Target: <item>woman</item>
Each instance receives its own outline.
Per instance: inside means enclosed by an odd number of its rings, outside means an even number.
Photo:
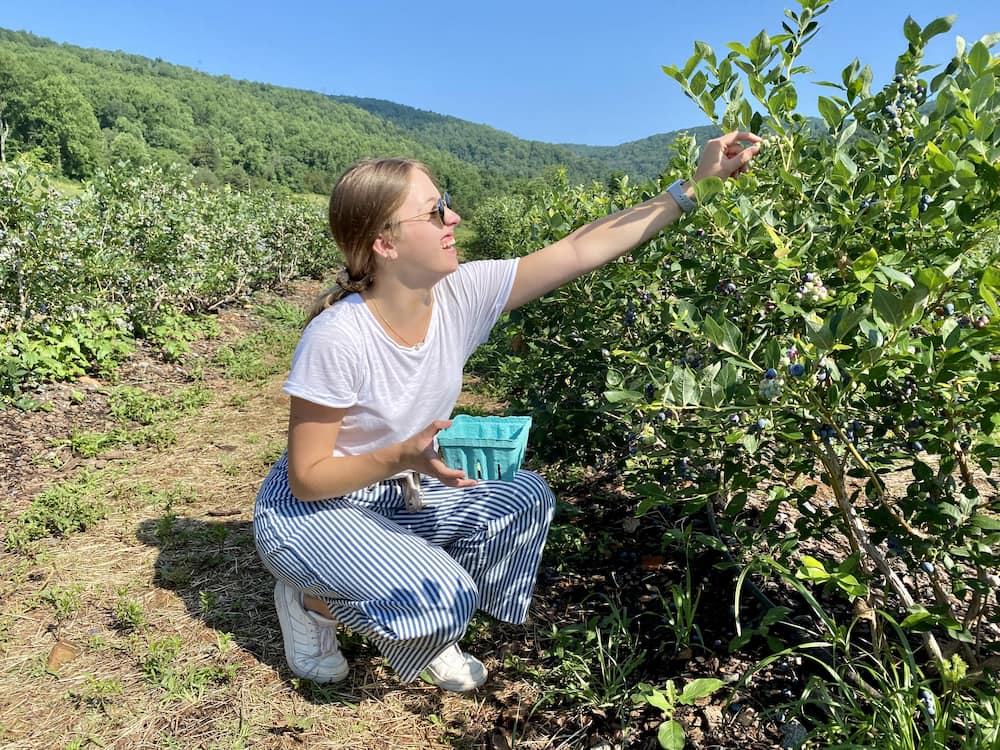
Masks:
[[[708,176],[727,178],[745,172],[761,141],[752,133],[733,132],[707,142],[691,182],[677,181],[664,194],[582,227],[556,243],[518,259],[457,263],[454,230],[461,220],[422,163],[400,159],[368,160],[349,168],[332,191],[329,212],[332,235],[347,260],[335,286],[317,304],[295,352],[285,390],[291,397],[287,450],[268,475],[257,497],[254,522],[256,543],[263,562],[276,577],[275,600],[288,663],[293,673],[322,683],[342,680],[349,671],[334,634],[338,621],[372,640],[404,682],[422,676],[445,690],[464,691],[481,686],[488,674],[481,662],[457,646],[476,608],[511,624],[525,620],[555,501],[545,482],[533,472],[519,471],[512,482],[474,480],[444,464],[435,450],[435,435],[445,427],[461,388],[463,365],[500,316],[628,252],[695,207],[693,183]]]

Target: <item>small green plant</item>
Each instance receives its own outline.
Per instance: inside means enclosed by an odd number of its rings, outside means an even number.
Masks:
[[[673,718],[677,707],[683,705],[693,705],[700,699],[710,696],[725,684],[717,678],[698,678],[687,683],[679,693],[672,679],[668,681],[662,690],[645,683],[640,683],[632,697],[633,702],[637,704],[648,704],[660,710],[666,718],[659,726],[657,736],[660,747],[666,750],[683,750],[686,740],[686,734],[682,725]]]
[[[701,594],[701,590],[693,592],[690,568],[686,566],[684,584],[671,584],[667,597],[660,593],[660,598],[663,605],[664,618],[671,632],[675,646],[675,653],[690,647],[694,642],[703,643],[701,632],[696,620],[696,616]]]
[[[548,651],[555,663],[546,680],[550,686],[540,703],[547,701],[562,705],[619,710],[628,699],[632,677],[645,661],[646,655],[638,636],[630,630],[634,623],[625,610],[608,601],[610,610],[609,614],[592,616],[585,622],[561,628],[552,627],[551,636],[553,644]]]
[[[80,608],[82,587],[78,586],[69,587],[54,587],[46,588],[37,595],[40,601],[49,605],[53,608],[57,622],[61,622],[67,619]]]
[[[41,493],[33,499],[27,511],[14,520],[8,529],[5,543],[8,548],[23,553],[28,551],[33,542],[48,536],[65,536],[75,531],[85,531],[106,515],[107,509],[97,498],[101,495],[100,473],[83,471],[79,476],[67,482],[59,484]]]
[[[85,705],[96,708],[104,709],[124,693],[121,681],[115,678],[99,679],[91,674],[84,685],[77,691],[70,691],[66,696],[77,705]]]
[[[182,416],[195,413],[211,400],[211,391],[199,384],[194,386],[163,395],[152,394],[139,388],[123,386],[115,389],[109,399],[109,407],[113,416],[120,422],[131,421],[144,425],[172,421]]]
[[[199,593],[199,610],[202,615],[208,615],[216,609],[218,602],[215,592],[208,590],[201,590]]]
[[[146,617],[142,605],[137,601],[129,597],[126,589],[118,590],[117,598],[113,613],[113,619],[116,628],[124,632],[129,632],[141,629],[146,626]]]
[[[236,665],[227,665],[185,668],[180,662],[181,640],[175,636],[149,642],[148,653],[142,663],[143,671],[148,681],[166,691],[166,700],[199,698],[210,686],[228,684],[234,679],[237,669]]]

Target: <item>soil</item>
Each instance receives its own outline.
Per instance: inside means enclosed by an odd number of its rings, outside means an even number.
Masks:
[[[636,523],[634,501],[621,490],[616,476],[591,472],[569,484],[558,467],[543,468],[561,499],[556,525],[562,535],[543,563],[528,625],[515,627],[477,619],[464,646],[487,662],[492,677],[484,688],[468,696],[453,696],[422,684],[401,685],[366,643],[348,634],[341,641],[354,670],[347,683],[331,689],[292,679],[283,662],[281,640],[271,601],[271,582],[254,555],[250,525],[253,493],[282,442],[287,407],[277,375],[265,384],[225,380],[211,362],[217,348],[249,335],[260,324],[249,309],[221,310],[219,338],[200,341],[183,364],[170,364],[141,348],[109,380],[91,377],[43,386],[32,397],[50,407],[44,411],[0,410],[0,534],[45,489],[92,470],[116,477],[109,517],[90,530],[46,541],[34,557],[0,552],[0,594],[0,745],[11,748],[88,747],[285,747],[634,748],[656,748],[661,711],[614,697],[611,705],[569,706],[560,694],[593,690],[593,683],[576,685],[565,671],[565,691],[547,690],[541,674],[560,665],[548,655],[555,630],[577,625],[585,639],[590,620],[626,614],[628,647],[617,652],[621,663],[639,654],[626,681],[633,689],[642,682],[662,689],[670,679],[679,687],[698,677],[721,678],[724,688],[675,713],[693,750],[781,748],[802,726],[785,721],[780,708],[801,694],[806,677],[800,664],[784,661],[753,671],[768,650],[755,642],[731,654],[727,646],[735,634],[735,583],[721,556],[685,560],[663,544],[664,532],[683,520],[656,513]],[[210,407],[179,423],[177,443],[170,447],[114,450],[90,459],[73,454],[66,442],[76,431],[107,431],[117,424],[108,411],[108,393],[118,384],[165,394],[200,381],[214,393]],[[233,667],[234,675],[170,703],[150,681],[149,648],[173,636],[192,660],[213,658]],[[663,623],[672,587],[688,587],[699,596],[694,638],[681,649]],[[125,594],[143,606],[145,625],[126,633],[115,607]],[[80,590],[83,602],[69,616],[54,615],[49,592]],[[286,299],[302,303],[312,296],[316,285],[304,283],[291,290]],[[117,683],[123,692],[105,700],[95,693],[102,680]],[[174,492],[173,500],[155,507],[141,500],[152,492]],[[462,402],[483,409],[500,406],[470,391]],[[753,623],[757,604],[746,595],[742,621]],[[699,530],[709,531],[704,519],[686,519]]]

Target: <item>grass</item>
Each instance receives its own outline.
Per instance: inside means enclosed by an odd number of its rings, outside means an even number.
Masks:
[[[107,509],[100,499],[102,477],[99,472],[84,471],[72,480],[56,485],[39,494],[31,503],[27,511],[21,514],[9,525],[5,542],[8,549],[24,554],[30,551],[33,543],[50,536],[66,536],[74,532],[87,531],[106,515]]]
[[[589,522],[567,500],[574,484],[593,484],[592,477],[561,468],[553,484],[563,497],[546,552],[546,573],[528,626],[504,626],[484,617],[474,619],[465,641],[494,673],[486,689],[471,695],[447,694],[421,683],[401,684],[366,640],[342,630],[340,640],[353,669],[343,684],[321,686],[288,674],[272,600],[272,580],[255,553],[252,525],[253,499],[268,466],[283,450],[287,413],[281,385],[302,320],[300,303],[274,302],[259,306],[249,327],[241,310],[219,326],[226,340],[212,343],[218,353],[200,357],[203,378],[194,385],[180,372],[175,380],[110,387],[110,410],[126,432],[168,426],[174,439],[144,443],[138,458],[119,468],[99,470],[74,447],[77,467],[47,455],[25,464],[40,476],[61,477],[22,505],[3,508],[6,550],[0,559],[0,744],[6,750],[37,750],[70,747],[252,749],[276,750],[292,747],[360,749],[405,748],[468,750],[482,746],[546,750],[590,746],[602,717],[619,717],[625,732],[640,709],[665,724],[671,716],[668,684],[657,678],[639,698],[649,705],[637,708],[635,686],[649,663],[676,655],[679,647],[700,642],[695,616],[719,603],[693,579],[649,571],[644,620],[633,611],[639,602],[591,596],[598,575],[617,568],[622,526]],[[848,685],[832,681],[798,692],[788,714],[825,704],[833,722],[898,726],[911,735],[926,729],[922,689],[930,689],[937,716],[955,716],[956,692],[938,690],[914,670],[882,676],[895,702],[880,711],[849,701]],[[985,747],[996,745],[1000,700],[985,694],[982,700],[958,707]],[[483,394],[466,392],[460,410],[475,414],[503,413],[503,405]],[[47,660],[58,642],[71,647],[75,656],[51,671]],[[628,746],[622,737],[607,740],[611,746]],[[844,729],[840,740],[857,740]]]
[[[279,388],[301,325],[301,305],[282,302],[260,306],[252,333],[222,328],[227,338],[216,345],[231,356],[204,357],[204,379],[199,384],[157,382],[157,392],[128,382],[109,389],[110,407],[124,432],[115,439],[132,441],[147,427],[168,426],[175,439],[143,444],[140,458],[117,470],[95,471],[81,453],[85,427],[60,446],[83,459],[75,474],[40,491],[21,512],[5,518],[7,552],[0,568],[0,746],[8,750],[78,747],[181,748],[473,748],[496,718],[480,698],[442,693],[422,683],[401,685],[368,644],[348,633],[341,639],[353,666],[347,682],[331,687],[292,679],[285,665],[272,597],[272,579],[257,559],[251,528],[253,497],[269,465],[283,450],[287,414]],[[46,670],[46,659],[57,637],[80,652],[60,667],[58,681]],[[39,469],[55,477],[59,462],[46,460]],[[235,379],[227,368],[238,367],[253,377]],[[487,624],[473,637],[495,639]],[[90,454],[107,455],[96,436]]]

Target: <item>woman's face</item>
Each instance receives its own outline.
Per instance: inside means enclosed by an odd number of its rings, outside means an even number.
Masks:
[[[456,270],[458,263],[455,246],[454,229],[462,220],[457,213],[444,205],[444,197],[427,174],[415,168],[411,173],[408,196],[394,215],[395,231],[394,244],[399,260],[411,262],[428,271],[444,275]],[[438,205],[443,207],[443,219]]]

